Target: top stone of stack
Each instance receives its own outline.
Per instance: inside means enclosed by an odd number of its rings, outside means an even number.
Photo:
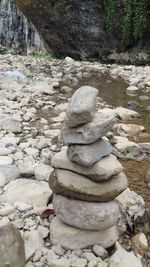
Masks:
[[[75,92],[71,99],[71,101],[68,109],[66,115],[66,119],[65,121],[67,126],[72,128],[92,121],[94,117],[96,110],[96,99],[98,94],[98,90],[93,87],[87,86],[82,86]]]

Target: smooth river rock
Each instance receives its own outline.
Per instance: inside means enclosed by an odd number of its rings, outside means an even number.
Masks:
[[[25,258],[24,243],[20,233],[14,226],[10,225],[7,225],[0,227],[0,267],[24,267],[25,265]]]
[[[31,205],[40,207],[42,206],[46,206],[50,197],[52,194],[52,192],[49,187],[47,182],[43,181],[37,181],[30,179],[18,179],[13,181],[12,181],[7,185],[4,188],[4,192],[2,196],[0,196],[0,201],[5,201],[10,204],[14,204],[14,202],[23,202]]]
[[[53,171],[50,177],[49,181],[50,187],[53,191],[53,192],[77,199],[82,200],[94,202],[100,202],[113,200],[116,197],[127,188],[128,184],[127,178],[126,177],[124,173],[120,173],[109,180],[101,183],[96,183],[85,177],[70,171],[55,169],[57,170]]]
[[[82,86],[74,93],[71,99],[68,109],[66,113],[66,117],[65,121],[67,126],[70,127],[75,127],[81,124],[90,122],[91,121],[92,121],[96,111],[96,98],[98,94],[98,90],[93,87],[87,86]]]
[[[81,165],[86,166],[90,166],[102,158],[102,157],[107,156],[112,153],[112,147],[110,143],[104,139],[102,137],[95,142],[91,144],[87,145],[69,145],[68,149],[67,150],[67,155],[70,160],[76,162]]]
[[[88,124],[84,124],[75,128],[68,128],[67,126],[62,129],[61,132],[62,140],[65,145],[74,144],[88,144],[94,142],[98,139],[106,134],[114,125],[116,121],[115,117],[113,115],[107,114],[103,112],[97,112],[94,117],[92,122],[86,123]]]
[[[113,227],[106,230],[99,231],[95,231],[85,230],[69,226],[65,224],[60,220],[56,217],[55,217],[51,223],[50,226],[50,233],[51,243],[54,245],[60,244],[62,246],[67,249],[82,249],[95,244],[98,244],[105,248],[107,248],[111,246],[117,241],[118,237],[118,233],[115,225]]]
[[[51,163],[53,167],[61,169],[69,170],[77,173],[80,174],[84,175],[90,179],[98,182],[103,180],[107,180],[112,176],[117,174],[123,170],[123,167],[114,155],[110,155],[106,157],[103,158],[91,166],[87,167],[88,166],[82,166],[77,163],[70,161],[67,155],[67,151],[66,150],[62,150],[61,152],[56,153],[52,159]]]
[[[109,260],[109,267],[117,267],[115,266],[120,267],[142,267],[142,264],[139,258],[136,257],[133,253],[129,252],[128,252],[125,250],[121,248],[119,249],[113,254]]]
[[[115,225],[116,224],[120,214],[120,212],[118,204],[115,200],[107,202],[101,203],[88,202],[72,199],[69,198],[58,194],[54,194],[53,201],[53,205],[55,212],[56,216],[60,219],[65,223],[71,226],[73,226],[81,229],[92,230],[104,230],[109,228]]]

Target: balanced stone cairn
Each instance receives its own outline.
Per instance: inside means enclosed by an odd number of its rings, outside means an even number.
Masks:
[[[89,86],[81,86],[74,94],[71,99],[66,116],[65,125],[61,132],[63,144],[68,147],[64,147],[61,152],[55,154],[52,160],[52,164],[55,169],[51,175],[49,181],[50,186],[54,193],[53,201],[53,205],[56,216],[50,224],[51,242],[54,245],[59,244],[68,249],[81,249],[91,245],[98,244],[105,248],[112,246],[118,240],[118,233],[116,225],[120,214],[119,206],[115,198],[127,188],[128,184],[127,178],[122,171],[123,167],[114,155],[112,155],[112,148],[110,144],[104,136],[114,125],[116,121],[115,117],[102,111],[96,113],[96,105],[98,90]]]

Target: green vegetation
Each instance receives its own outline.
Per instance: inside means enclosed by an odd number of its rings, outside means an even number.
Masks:
[[[47,52],[40,52],[38,53],[34,53],[33,56],[38,59],[44,59],[49,61],[53,61],[51,60],[55,59],[53,55]]]
[[[127,147],[123,152],[122,154],[125,156],[127,156],[130,152]]]
[[[135,42],[138,38],[142,36],[144,28],[146,24],[148,13],[148,11],[150,7],[150,0],[104,0],[104,2],[106,13],[106,21],[105,19],[106,25],[106,29],[108,34],[111,35],[116,25],[114,25],[114,21],[116,21],[116,18],[120,12],[119,12],[122,8],[123,5],[123,10],[121,14],[120,18],[118,17],[120,28],[122,39],[124,41],[129,39],[134,41]]]

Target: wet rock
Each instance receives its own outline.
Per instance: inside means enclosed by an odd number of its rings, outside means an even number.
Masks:
[[[86,166],[82,166],[77,163],[70,161],[68,157],[67,158],[67,154],[66,150],[62,150],[61,152],[56,153],[52,159],[51,163],[53,167],[68,170],[70,170],[77,173],[85,175],[87,177],[92,180],[99,182],[102,180],[107,180],[112,176],[117,174],[122,171],[123,167],[122,166],[115,156],[111,155],[108,156],[103,158],[91,166],[87,167]]]
[[[25,260],[24,243],[20,234],[20,232],[11,225],[7,225],[0,227],[0,267],[12,266],[19,267],[24,267],[25,265]]]
[[[51,175],[49,180],[50,188],[56,193],[64,195],[71,197],[73,197],[76,199],[83,200],[91,202],[96,201],[94,202],[99,202],[108,201],[113,199],[126,189],[128,184],[126,176],[122,173],[118,174],[115,178],[115,176],[109,180],[102,183],[96,183],[83,176],[77,174],[70,171],[60,170],[56,169]]]
[[[61,130],[62,140],[65,145],[74,144],[87,144],[91,143],[95,141],[106,134],[114,125],[116,121],[115,117],[111,115],[101,112],[99,112],[95,114],[93,121],[83,125],[79,126],[75,128],[69,128],[65,127]]]
[[[132,266],[137,267],[142,267],[142,265],[139,259],[133,254],[128,252],[123,249],[118,249],[120,250],[117,250],[109,260],[109,267],[117,267],[115,266],[122,267],[134,267]]]
[[[82,229],[93,230],[104,230],[111,227],[116,224],[120,214],[119,207],[117,203],[118,202],[112,201],[104,203],[93,203],[71,199],[60,195],[54,194],[53,201],[53,205],[55,212],[56,216],[65,223],[72,226]]]
[[[103,231],[88,231],[87,235],[87,230],[83,230],[69,226],[60,221],[56,216],[55,218],[51,223],[50,227],[51,237],[51,243],[54,245],[59,244],[66,248],[67,249],[81,249],[89,246],[94,244],[98,244],[105,248],[107,248],[111,246],[115,243],[118,238],[118,234],[116,230],[116,226]]]
[[[4,188],[4,193],[2,196],[2,200],[7,202],[8,203],[12,204],[17,201],[25,202],[25,203],[37,206],[46,206],[49,199],[52,194],[52,192],[49,188],[48,183],[43,181],[38,181],[26,179],[18,179],[11,182],[7,185]],[[14,193],[15,191],[15,195]]]
[[[67,126],[70,127],[75,127],[81,124],[87,123],[91,121],[92,121],[96,111],[96,98],[98,94],[98,90],[93,87],[87,86],[82,86],[73,94],[72,98],[66,113],[66,117],[65,121]]]
[[[112,148],[109,142],[108,142],[104,139],[100,139],[95,142],[91,144],[87,145],[70,145],[67,150],[67,154],[68,158],[72,161],[74,161],[81,165],[86,166],[90,166],[94,163],[101,159],[102,157],[107,156],[112,153]]]

